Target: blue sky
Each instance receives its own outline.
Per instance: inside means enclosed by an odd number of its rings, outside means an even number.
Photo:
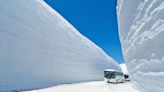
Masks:
[[[91,40],[96,44],[101,47],[104,51],[115,59],[118,63],[122,63],[123,61],[120,43],[118,33],[117,21],[116,10],[116,6],[117,0],[45,0],[49,5],[57,11],[66,19],[81,33]]]

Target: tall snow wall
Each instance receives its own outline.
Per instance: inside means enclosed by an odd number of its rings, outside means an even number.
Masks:
[[[44,1],[40,0],[0,0],[0,91],[12,91],[17,90],[38,88],[61,84],[66,83],[70,83],[90,81],[97,80],[103,80],[103,72],[105,68],[112,68],[120,70],[118,64],[101,49],[85,37],[83,36],[70,24],[59,14],[54,10],[47,5]]]
[[[122,49],[124,57],[128,70],[131,79],[134,86],[142,92],[163,92],[164,90],[164,0],[118,0],[117,8],[117,12],[119,28],[119,33],[122,45]]]

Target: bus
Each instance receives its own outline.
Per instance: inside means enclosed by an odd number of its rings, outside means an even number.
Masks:
[[[119,71],[112,69],[106,69],[104,72],[104,80],[108,83],[123,83],[124,81],[124,74],[120,71]]]

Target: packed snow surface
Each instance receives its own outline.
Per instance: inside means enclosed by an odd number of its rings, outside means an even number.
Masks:
[[[43,89],[28,91],[26,92],[140,92],[132,88],[132,86],[130,82],[123,83],[119,84],[112,84],[106,83],[103,81],[97,81],[95,82],[80,83],[76,84],[69,84],[57,86]]]
[[[122,45],[122,49],[123,51],[124,57],[130,77],[136,88],[137,88],[142,92],[164,92],[164,0],[118,0],[117,11],[119,28],[119,32]]]
[[[0,0],[0,91],[11,91],[16,90],[37,88],[46,87],[59,84],[81,82],[97,80],[103,80],[103,71],[107,68],[112,68],[118,70],[120,69],[117,63],[110,57],[101,49],[85,37],[83,36],[69,23],[59,14],[54,10],[47,5],[43,0]]]

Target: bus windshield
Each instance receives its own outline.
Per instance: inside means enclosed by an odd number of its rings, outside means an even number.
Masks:
[[[116,78],[115,77],[115,72],[111,71],[105,71],[104,73],[104,77],[110,79]]]

